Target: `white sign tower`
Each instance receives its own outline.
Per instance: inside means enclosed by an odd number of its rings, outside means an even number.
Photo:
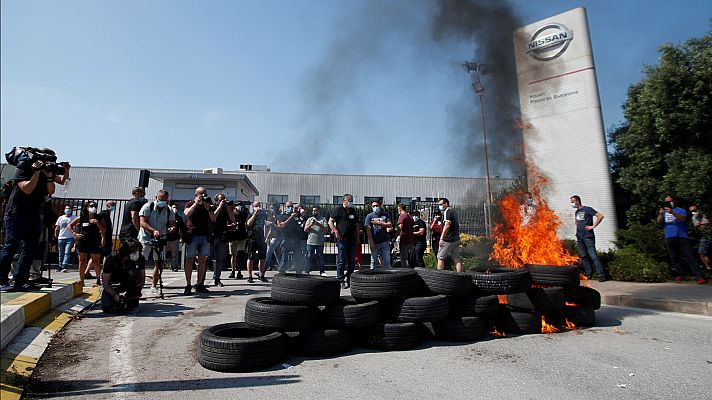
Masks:
[[[591,206],[606,217],[596,230],[596,244],[599,251],[614,247],[616,224],[616,214],[597,82],[585,8],[578,8],[517,29],[514,33],[514,44],[524,136],[524,148],[526,159],[551,181],[542,193],[549,205],[563,221],[559,234],[563,238],[575,238],[574,212],[569,200],[572,195],[579,195],[584,205]]]

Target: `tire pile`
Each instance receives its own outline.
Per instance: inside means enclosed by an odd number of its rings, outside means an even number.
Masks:
[[[578,267],[529,266],[519,270],[498,267],[461,273],[420,268],[412,269],[382,269],[357,271],[351,277],[351,297],[340,297],[340,284],[336,278],[296,274],[278,274],[272,279],[271,297],[259,297],[248,300],[245,309],[245,322],[227,323],[210,327],[200,334],[198,346],[198,361],[204,368],[222,372],[242,372],[259,370],[279,364],[288,353],[313,357],[333,356],[347,352],[353,345],[385,351],[410,349],[416,347],[425,336],[445,341],[466,342],[477,341],[494,329],[500,332],[514,334],[541,333],[543,314],[549,323],[564,328],[567,320],[579,326],[591,326],[595,321],[594,309],[600,308],[600,294],[595,290],[579,286]],[[506,296],[506,305],[500,305],[500,296]]]

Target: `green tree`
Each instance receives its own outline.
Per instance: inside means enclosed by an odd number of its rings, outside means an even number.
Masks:
[[[611,131],[608,137],[615,151],[611,154],[612,172],[618,191],[625,202],[630,202],[627,214],[628,222],[645,222],[654,217],[659,202],[665,194],[670,193],[684,202],[699,201],[707,210],[711,210],[712,180],[712,31],[702,38],[692,38],[680,45],[665,44],[659,48],[660,58],[658,65],[647,66],[644,71],[644,79],[630,87],[624,109],[625,122]]]

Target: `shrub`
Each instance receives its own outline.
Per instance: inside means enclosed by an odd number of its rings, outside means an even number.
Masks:
[[[609,271],[614,280],[640,282],[662,282],[669,279],[669,272],[667,264],[662,262],[657,261],[647,254],[641,252],[631,246],[623,247],[615,251],[613,255],[613,260],[609,266]]]
[[[616,246],[620,248],[631,247],[635,249],[639,252],[657,261],[666,261],[668,255],[662,233],[662,228],[652,222],[646,224],[634,223],[630,225],[627,229],[622,229],[617,231],[617,235]]]
[[[437,259],[435,254],[431,253],[428,253],[424,255],[424,261],[426,268],[430,268],[434,269],[437,268]]]
[[[460,234],[460,254],[462,258],[463,268],[464,270],[488,264],[488,258],[492,251],[492,244],[488,238],[465,234]]]

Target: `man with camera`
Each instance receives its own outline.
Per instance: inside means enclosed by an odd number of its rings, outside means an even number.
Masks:
[[[215,267],[213,276],[214,282],[214,286],[224,287],[221,281],[221,273],[223,269],[227,269],[230,261],[229,254],[229,244],[231,240],[229,226],[233,225],[235,221],[234,208],[234,202],[228,202],[224,193],[217,193],[214,198],[216,207],[214,211],[215,218],[213,226],[213,232],[212,255],[215,262]]]
[[[230,242],[229,249],[232,271],[228,278],[242,279],[243,277],[241,270],[246,269],[248,237],[247,221],[250,215],[241,202],[237,202],[234,207],[235,221],[230,230],[232,238]]]
[[[210,231],[210,223],[215,221],[215,215],[212,210],[211,205],[212,201],[204,187],[197,187],[195,193],[195,199],[186,203],[184,213],[187,219],[187,225],[192,237],[190,243],[186,244],[185,275],[187,284],[184,290],[185,295],[191,295],[191,282],[193,266],[196,255],[198,258],[198,272],[197,281],[195,287],[196,292],[203,293],[207,293],[210,291],[204,285],[207,257],[210,256],[210,247],[208,239]]]
[[[258,279],[263,282],[267,282],[265,275],[265,262],[267,250],[267,245],[265,231],[268,215],[261,207],[261,203],[255,200],[252,204],[252,211],[246,223],[249,230],[249,238],[247,249],[248,256],[247,265],[247,283],[254,283],[253,274],[254,263],[258,262]]]
[[[64,184],[69,178],[70,165],[66,163],[57,164],[53,151],[46,149],[52,153],[45,157],[41,157],[36,153],[20,152],[16,160],[6,156],[9,163],[18,167],[11,183],[12,187],[6,205],[6,212],[4,218],[5,242],[0,253],[0,286],[2,290],[11,291],[35,291],[41,289],[36,285],[29,282],[30,270],[40,237],[42,228],[42,207],[46,199],[55,192],[55,183]],[[12,288],[9,284],[9,275],[13,258],[18,251],[22,241],[24,243],[19,258],[18,274],[14,276],[14,283]]]
[[[163,262],[165,258],[165,247],[167,244],[166,236],[168,232],[176,231],[175,215],[168,205],[169,195],[167,191],[163,190],[159,190],[154,201],[144,204],[139,212],[140,220],[139,242],[143,245],[143,257],[147,260],[152,251],[154,254],[154,268],[152,278],[151,293],[156,294],[159,292],[157,286],[163,267]]]
[[[279,215],[276,220],[276,225],[282,230],[282,242],[281,247],[282,251],[278,266],[278,272],[285,273],[289,268],[289,254],[292,253],[292,264],[296,270],[301,272],[304,266],[300,242],[303,231],[299,226],[297,219],[299,216],[299,211],[295,209],[292,201],[288,200],[285,204],[284,213]]]
[[[676,274],[675,281],[680,282],[688,276],[685,268],[681,265],[680,256],[684,257],[690,272],[699,285],[708,283],[703,277],[702,272],[691,248],[689,241],[687,222],[688,214],[684,208],[676,206],[673,197],[668,194],[661,205],[657,218],[657,222],[663,225],[665,243],[670,257],[671,265]]]
[[[142,244],[135,239],[129,238],[121,244],[119,250],[106,258],[103,265],[102,282],[103,289],[101,299],[101,306],[103,312],[121,314],[138,307],[145,278],[145,259],[141,253],[142,249]]]

